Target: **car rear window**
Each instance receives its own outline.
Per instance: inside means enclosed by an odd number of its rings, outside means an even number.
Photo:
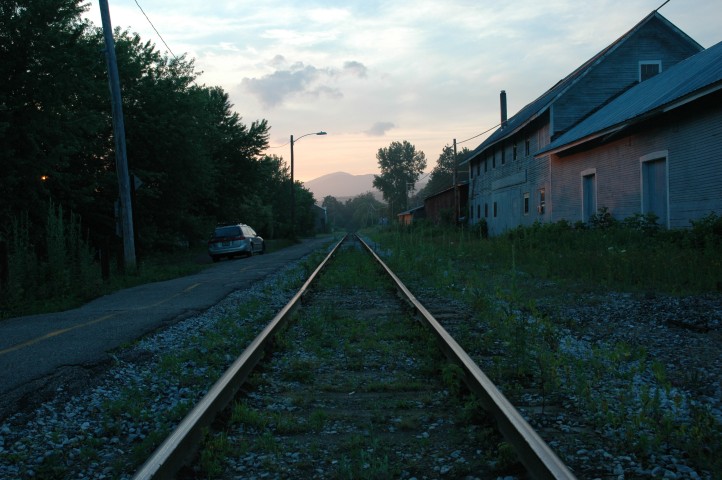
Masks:
[[[214,236],[217,237],[223,237],[240,236],[240,227],[236,226],[227,226],[225,227],[220,227],[215,229]]]

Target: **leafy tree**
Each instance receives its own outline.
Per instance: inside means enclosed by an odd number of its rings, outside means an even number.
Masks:
[[[378,224],[379,220],[383,213],[385,205],[374,198],[370,191],[347,200],[345,207],[349,217],[347,225],[348,229],[354,231],[358,229]]]
[[[425,187],[418,193],[422,199],[440,192],[452,186],[453,185],[455,161],[453,147],[448,145],[443,148],[443,149],[437,160],[436,165],[430,174],[429,181]],[[461,151],[457,151],[457,159],[462,159],[471,152],[465,146]],[[460,172],[457,168],[457,182],[467,177],[466,172]]]
[[[294,186],[295,190],[295,216],[296,223],[295,234],[306,235],[311,234],[314,230],[316,218],[314,208],[316,202],[312,192],[304,187],[301,181],[296,181]]]
[[[89,25],[80,18],[85,3],[78,0],[1,0],[0,5],[0,163],[2,170],[0,177],[0,224],[6,227],[17,212],[29,212],[30,225],[42,225],[50,198],[61,197],[68,207],[75,210],[92,202],[92,187],[78,179],[87,172],[87,168],[102,141],[101,134],[105,126],[104,116],[98,113],[96,100],[102,91],[107,99],[108,83],[96,83],[102,53],[88,37]]]
[[[328,223],[332,229],[339,227],[344,228],[346,224],[344,208],[344,204],[331,195],[330,195],[325,197],[322,202],[322,207],[326,208]]]
[[[347,200],[343,204],[332,196],[325,197],[322,204],[327,210],[327,214],[330,224],[334,227],[343,228],[349,231],[354,231],[360,228],[376,224],[383,215],[386,205],[376,199],[370,191]]]
[[[215,221],[240,221],[251,223],[249,212],[265,213],[264,202],[254,193],[259,180],[255,161],[267,144],[267,124],[265,120],[253,123],[250,128],[242,123],[239,115],[233,111],[227,94],[219,87],[208,88],[194,85],[196,74],[193,62],[161,55],[150,42],[142,42],[139,35],[116,31],[116,48],[122,73],[121,82],[124,87],[124,108],[129,168],[146,184],[137,193],[135,216],[141,242],[153,247],[171,246],[180,242],[193,242],[204,236]]]
[[[410,143],[404,140],[403,142],[393,142],[386,148],[378,149],[377,158],[381,175],[374,175],[373,186],[382,192],[384,198],[389,204],[390,212],[393,216],[407,207],[407,186],[416,182],[426,166],[426,159],[423,152],[418,150]]]

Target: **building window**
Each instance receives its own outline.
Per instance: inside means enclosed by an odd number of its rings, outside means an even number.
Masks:
[[[539,214],[544,214],[545,212],[545,188],[542,188],[538,190],[538,199],[539,201],[537,209]]]
[[[524,215],[528,215],[530,211],[530,195],[528,192],[523,194],[523,211]]]
[[[488,170],[488,159],[485,159],[484,162],[484,172],[487,172]]]
[[[477,162],[477,176],[479,176],[481,171],[481,160],[478,164]]]
[[[488,218],[488,213],[489,215],[488,208],[488,203],[485,203],[484,206],[484,217],[487,218]]]
[[[505,158],[505,146],[503,142],[502,141],[500,154],[501,160],[501,165],[503,165],[506,163]]]
[[[525,156],[529,156],[530,154],[530,137],[527,133],[525,140]]]
[[[495,150],[493,149],[491,150],[492,168],[494,168],[496,167],[496,163]]]
[[[498,213],[497,202],[493,202],[493,215],[496,219]]]
[[[662,69],[661,60],[655,60],[653,61],[639,61],[639,82],[642,82],[660,73]]]
[[[515,161],[516,161],[518,157],[517,146],[517,140],[515,139],[512,146],[512,160]]]
[[[481,205],[477,204],[477,218],[480,218],[480,206]]]

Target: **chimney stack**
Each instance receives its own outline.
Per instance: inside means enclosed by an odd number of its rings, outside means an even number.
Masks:
[[[505,128],[507,125],[507,102],[505,89],[500,92],[501,121],[501,128]]]

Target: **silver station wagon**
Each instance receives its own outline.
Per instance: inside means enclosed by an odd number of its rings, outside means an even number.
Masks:
[[[208,242],[208,253],[214,262],[219,261],[221,257],[226,257],[230,258],[239,255],[250,256],[256,253],[265,253],[265,243],[262,237],[258,236],[254,230],[249,226],[244,224],[234,224],[230,225],[220,225],[216,227]]]

